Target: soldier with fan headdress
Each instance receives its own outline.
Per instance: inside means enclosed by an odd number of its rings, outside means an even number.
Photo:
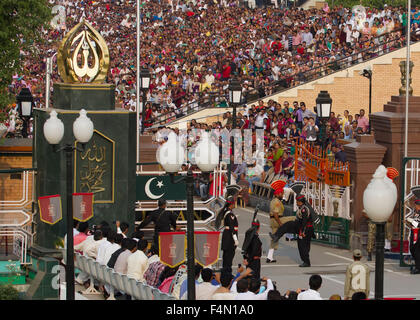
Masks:
[[[284,206],[282,200],[284,192],[284,188],[286,184],[285,180],[280,179],[273,182],[271,186],[274,190],[273,194],[273,198],[270,203],[270,226],[272,230],[272,234],[276,232],[281,225],[286,222],[281,220],[283,216],[284,210]],[[267,256],[266,263],[272,263],[277,261],[274,258],[274,252],[278,247],[278,241],[271,241],[269,250]]]
[[[261,263],[262,249],[262,243],[259,237],[260,223],[256,218],[259,208],[258,204],[255,209],[254,214],[250,228],[246,231],[245,236],[244,242],[242,248],[242,253],[244,257],[248,262],[248,266],[253,272],[252,276],[258,279],[260,278]]]
[[[407,217],[406,222],[410,228],[410,252],[414,260],[415,264],[411,269],[411,274],[420,274],[420,240],[419,242],[420,233],[420,185],[411,188],[411,192],[415,195],[414,205],[415,205],[413,214],[411,217]]]
[[[278,241],[284,233],[295,233],[295,228],[294,224],[295,216],[284,216],[284,208],[282,200],[284,193],[284,188],[286,184],[286,180],[277,180],[270,185],[274,189],[273,198],[270,204],[270,225],[272,230],[272,234],[281,235],[276,238],[275,240],[271,240],[270,247],[267,256],[267,263],[276,262],[273,258],[274,252],[278,246]],[[299,193],[302,188],[302,185],[295,183],[290,186],[295,193]],[[301,186],[299,190],[295,188],[299,186]]]
[[[311,240],[314,235],[313,223],[317,217],[314,211],[306,200],[304,196],[300,193],[304,185],[302,182],[297,182],[291,185],[291,189],[296,193],[296,200],[298,208],[294,220],[283,224],[274,234],[270,233],[272,241],[276,242],[286,233],[294,233],[299,235],[298,240],[298,248],[300,256],[303,262],[299,267],[310,267],[310,261],[309,257],[310,245]]]
[[[226,200],[224,207],[220,210],[216,218],[215,225],[218,230],[223,219],[224,224],[224,228],[222,236],[221,248],[223,252],[222,260],[223,260],[222,264],[223,270],[232,273],[232,266],[233,260],[235,253],[236,248],[239,244],[238,237],[238,221],[236,216],[234,215],[233,210],[235,203],[233,196],[229,196]]]

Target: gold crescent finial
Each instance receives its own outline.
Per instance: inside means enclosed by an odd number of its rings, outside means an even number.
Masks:
[[[105,41],[101,35],[87,22],[84,19],[71,29],[69,33],[65,36],[60,44],[57,55],[58,71],[64,83],[104,83],[109,67],[109,52]]]

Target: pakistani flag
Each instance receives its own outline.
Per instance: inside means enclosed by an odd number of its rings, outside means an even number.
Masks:
[[[87,221],[88,220],[93,217],[93,193],[74,193],[72,194],[73,214],[73,218],[78,221],[83,222]]]
[[[38,202],[40,214],[40,220],[45,223],[53,225],[62,219],[61,195],[52,195],[50,196],[44,196],[38,198]]]
[[[176,267],[184,262],[186,258],[185,254],[186,246],[185,242],[186,242],[185,232],[159,232],[159,253],[160,261],[164,264],[172,268]]]
[[[219,249],[220,242],[219,240],[220,236],[220,232],[195,231],[195,257],[197,262],[204,267],[211,265],[217,262],[219,257],[220,247]]]
[[[142,175],[138,175],[136,178],[136,200],[138,201],[166,199],[167,200],[186,200],[186,187],[185,182],[182,182],[175,184],[171,182],[169,175],[159,176]]]

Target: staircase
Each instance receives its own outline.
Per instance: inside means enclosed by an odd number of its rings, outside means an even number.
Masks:
[[[333,111],[337,114],[343,115],[344,110],[349,110],[352,115],[359,112],[362,107],[367,113],[369,102],[369,80],[359,73],[365,69],[372,69],[372,113],[376,112],[383,111],[383,105],[387,103],[393,95],[399,95],[399,89],[401,86],[401,75],[399,63],[406,58],[406,47],[402,48],[367,61],[352,66],[329,75],[283,91],[274,95],[263,98],[265,102],[271,99],[282,103],[285,101],[304,101],[307,107],[313,110],[318,93],[322,90],[328,91],[333,101]],[[419,79],[420,73],[420,41],[411,45],[410,55],[414,65],[411,76],[412,80],[413,95],[420,95],[420,83],[415,79]]]

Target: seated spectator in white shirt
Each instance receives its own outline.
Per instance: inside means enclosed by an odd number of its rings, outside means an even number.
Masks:
[[[264,291],[260,293],[261,285],[261,280],[256,278],[251,278],[249,281],[246,277],[233,284],[231,290],[238,293],[235,300],[267,300],[267,295],[270,290],[274,289],[271,279],[263,278],[264,281],[267,281],[267,287]]]
[[[132,239],[128,239],[127,248],[127,249],[122,252],[118,257],[115,263],[114,268],[115,271],[122,274],[127,274],[128,263],[127,261],[128,259],[131,255],[133,253],[137,250],[137,243],[136,241]]]
[[[137,249],[127,260],[127,276],[132,277],[139,281],[144,281],[144,274],[147,269],[149,265],[149,260],[145,253],[147,249],[148,243],[146,239],[142,239],[137,242]]]
[[[201,277],[203,281],[202,283],[198,284],[196,284],[196,300],[210,300],[212,295],[219,286],[214,285],[210,282],[213,278],[213,273],[212,269],[208,268],[204,268],[201,272]]]
[[[121,248],[121,242],[123,238],[122,234],[116,234],[115,232],[115,237],[113,242],[110,246],[106,248],[103,259],[103,264],[107,265],[108,264],[109,260],[114,252]]]
[[[104,238],[101,230],[96,230],[93,237],[94,242],[93,240],[84,246],[83,254],[95,260],[96,260],[97,256],[98,247],[104,242],[106,241],[106,238]]]
[[[96,260],[98,263],[103,265],[105,264],[104,260],[104,256],[107,248],[111,246],[115,239],[116,232],[115,232],[108,227],[103,227],[102,230],[102,234],[105,240],[98,246]]]
[[[220,278],[220,280],[221,286],[216,289],[213,294],[211,298],[211,300],[235,300],[237,293],[232,292],[230,289],[233,280],[233,276],[231,273],[222,271]]]
[[[321,288],[322,280],[321,276],[316,274],[317,275],[312,275],[309,280],[309,285],[310,289],[303,291],[298,295],[297,300],[323,300],[320,295],[321,294],[317,291]]]

